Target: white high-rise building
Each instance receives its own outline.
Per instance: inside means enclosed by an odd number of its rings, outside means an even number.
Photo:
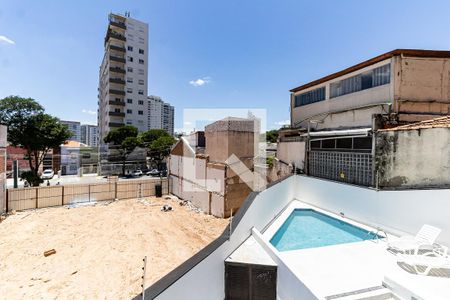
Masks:
[[[98,146],[99,141],[98,130],[98,126],[92,125],[88,125],[84,124],[86,125],[81,125],[81,143],[83,143],[89,146],[94,147]]]
[[[81,140],[81,126],[80,122],[72,121],[65,121],[61,120],[60,123],[66,125],[71,133],[72,133],[72,136],[68,139],[70,140],[80,142]]]
[[[174,135],[174,107],[167,103],[163,101],[160,97],[151,95],[152,96],[148,96],[148,129],[162,129],[166,130],[169,134]]]
[[[131,18],[128,14],[124,16],[116,14],[110,14],[108,26],[104,43],[105,51],[102,63],[100,68],[99,81],[98,121],[99,133],[99,140],[101,144],[103,139],[110,130],[125,125],[132,125],[138,128],[139,132],[148,130],[147,88],[148,68],[148,24],[142,22]]]

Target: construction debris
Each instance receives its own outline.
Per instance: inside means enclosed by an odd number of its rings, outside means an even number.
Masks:
[[[174,209],[169,205],[163,205],[161,209],[161,211],[168,212],[168,211],[172,211]]]
[[[50,249],[52,250],[48,250],[44,252],[44,256],[46,257],[51,255],[56,254],[56,250],[54,249]]]

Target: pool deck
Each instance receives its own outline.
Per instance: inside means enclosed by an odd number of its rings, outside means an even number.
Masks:
[[[280,252],[270,244],[270,240],[294,209],[302,208],[313,209],[369,231],[377,232],[377,229],[309,205],[298,200],[293,200],[281,212],[263,231],[260,238],[254,240],[252,236],[245,242],[230,257],[242,262],[255,263],[260,256],[265,262],[271,262],[263,252],[269,250],[269,255],[274,255],[286,264],[294,275],[319,299],[338,299],[341,294],[380,287],[387,284],[395,290],[406,289],[409,300],[411,294],[418,299],[450,299],[450,278],[441,278],[411,274],[401,268],[397,263],[398,257],[387,250],[387,239],[371,240],[307,249],[284,251]],[[398,237],[387,234],[389,240],[394,240]],[[255,240],[262,244],[262,248],[255,245]]]

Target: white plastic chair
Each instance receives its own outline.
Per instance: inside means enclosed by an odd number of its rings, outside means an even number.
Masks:
[[[420,249],[433,250],[433,245],[441,232],[441,229],[430,225],[425,224],[422,227],[416,235],[417,236],[403,236],[396,240],[389,242],[388,248],[404,254],[417,254]]]

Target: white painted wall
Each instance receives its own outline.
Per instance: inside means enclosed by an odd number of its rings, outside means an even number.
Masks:
[[[304,168],[305,148],[305,142],[279,142],[277,145],[277,158],[282,161],[291,164],[295,164],[296,167],[302,169]]]
[[[294,194],[295,178],[292,176],[269,189],[260,193],[246,213],[244,217],[236,228],[230,241],[225,242],[214,252],[177,281],[172,286],[157,297],[156,299],[224,299],[224,261],[237,247],[249,237],[252,227],[261,230],[269,221],[273,219],[278,212],[293,199]]]
[[[423,224],[435,225],[443,230],[437,241],[450,246],[450,189],[389,191],[377,191],[372,189],[364,188],[299,175],[294,177],[296,181],[296,198],[302,201],[336,213],[343,212],[347,217],[374,227],[381,227],[395,234],[403,233],[416,234]]]

